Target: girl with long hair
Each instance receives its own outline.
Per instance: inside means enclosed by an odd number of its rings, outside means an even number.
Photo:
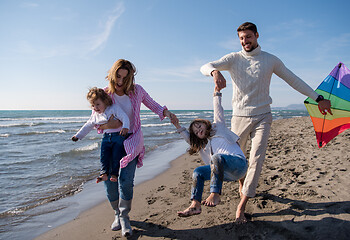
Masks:
[[[191,205],[183,211],[179,211],[178,214],[181,217],[187,217],[201,213],[201,205],[202,195],[205,181],[210,180],[210,194],[206,200],[202,202],[205,206],[213,207],[219,204],[223,181],[234,181],[243,179],[246,173],[248,167],[248,163],[238,143],[239,137],[225,126],[224,111],[221,105],[221,95],[220,91],[216,91],[213,98],[214,112],[214,120],[212,124],[209,120],[197,119],[191,122],[188,130],[181,126],[178,121],[173,121],[175,126],[184,139],[189,143],[190,147],[188,151],[191,154],[199,153],[205,165],[196,168],[193,173],[193,182],[191,190]]]

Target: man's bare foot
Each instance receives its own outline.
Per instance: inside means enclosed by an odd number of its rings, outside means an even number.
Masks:
[[[107,174],[101,174],[98,178],[97,176],[96,183],[100,183],[99,182],[108,180],[108,178]]]
[[[243,178],[239,180],[239,190],[240,198],[242,199],[243,198],[242,187],[243,189],[244,179],[246,178]]]
[[[238,208],[236,212],[236,217],[235,224],[243,224],[247,223],[247,220],[244,214],[244,210],[243,212],[242,210]]]
[[[117,176],[115,175],[111,175],[110,180],[112,182],[117,182],[118,180]]]
[[[188,217],[193,215],[197,215],[201,213],[201,205],[198,201],[194,200],[192,200],[192,202],[190,206],[186,209],[183,211],[179,211],[177,212],[178,216],[183,217]]]
[[[211,193],[208,198],[204,201],[202,201],[202,204],[206,206],[213,207],[214,207],[220,203],[220,197],[219,193]]]

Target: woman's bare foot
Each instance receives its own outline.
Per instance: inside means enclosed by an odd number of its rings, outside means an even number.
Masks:
[[[183,211],[179,211],[177,212],[178,216],[183,217],[188,217],[193,215],[197,215],[201,213],[201,206],[200,202],[196,201],[197,200],[192,200],[192,202],[190,206],[186,209]]]
[[[117,176],[115,175],[111,175],[110,180],[112,182],[117,182],[118,180]]]
[[[204,201],[202,201],[202,204],[206,206],[213,207],[214,207],[220,203],[220,197],[219,193],[211,193],[208,198]]]
[[[99,182],[108,180],[108,178],[107,174],[101,174],[98,178],[97,176],[96,183],[100,183]]]

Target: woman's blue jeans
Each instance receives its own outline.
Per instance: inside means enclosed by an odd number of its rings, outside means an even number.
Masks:
[[[193,182],[191,192],[191,200],[196,200],[201,202],[204,185],[204,181],[210,180],[210,193],[217,193],[221,194],[222,187],[223,181],[235,181],[240,179],[244,177],[246,173],[248,166],[248,161],[243,156],[239,155],[234,155],[214,154],[211,159],[210,165],[201,166],[196,168],[193,173]]]
[[[130,162],[128,164],[125,168],[121,168],[120,171],[119,177],[117,182],[112,182],[108,179],[107,181],[104,181],[107,197],[110,202],[113,202],[119,200],[119,197],[124,200],[128,201],[132,199],[133,197],[134,178],[135,174],[136,166],[138,161],[138,157],[137,157]]]

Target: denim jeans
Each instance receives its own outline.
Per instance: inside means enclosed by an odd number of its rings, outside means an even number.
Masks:
[[[248,167],[248,163],[244,156],[238,155],[234,155],[214,154],[211,159],[210,165],[201,166],[196,168],[193,173],[193,182],[191,192],[191,200],[196,200],[200,202],[202,199],[202,195],[205,181],[210,180],[210,193],[217,193],[221,194],[221,192],[223,181],[235,181],[240,179],[244,177],[246,173]]]
[[[133,197],[134,178],[135,174],[136,166],[138,161],[138,157],[137,157],[130,162],[128,164],[125,168],[121,168],[120,171],[119,177],[117,182],[112,182],[108,179],[107,181],[104,181],[104,183],[108,200],[111,202],[119,200],[119,197],[124,200],[128,201],[132,199]]]
[[[123,144],[124,140],[128,137],[121,136],[118,131],[114,133],[104,133],[102,140],[101,146],[101,150],[100,159],[101,167],[100,174],[114,175],[118,176],[120,165],[120,161],[125,154],[126,154],[124,148]]]

